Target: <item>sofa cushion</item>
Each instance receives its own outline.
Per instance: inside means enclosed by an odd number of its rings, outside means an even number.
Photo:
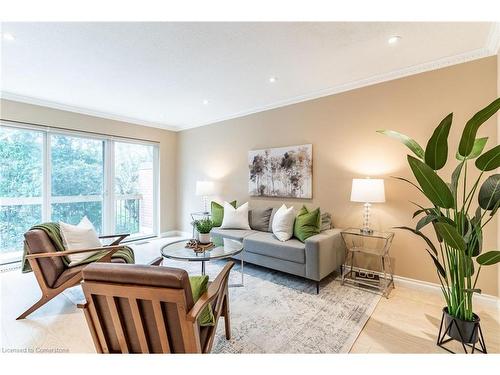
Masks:
[[[213,228],[210,233],[214,236],[219,236],[224,238],[235,239],[233,240],[243,241],[244,238],[257,232],[252,230],[231,229]]]
[[[253,209],[249,211],[249,222],[251,229],[261,231],[268,232],[270,223],[271,214],[273,209],[270,207],[268,208],[259,208]]]
[[[267,256],[280,259],[303,264],[305,263],[305,244],[295,239],[291,239],[283,242],[278,240],[272,233],[262,232],[256,232],[246,237],[245,237],[243,241],[245,252],[248,252]]]

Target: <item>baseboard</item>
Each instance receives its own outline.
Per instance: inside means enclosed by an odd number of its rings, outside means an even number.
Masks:
[[[397,287],[399,285],[411,288],[423,290],[424,289],[430,292],[433,292],[438,294],[442,294],[441,287],[439,284],[423,281],[405,277],[394,275],[394,282]],[[478,302],[489,306],[495,308],[500,309],[500,298],[491,295],[483,294],[474,294],[474,299]]]

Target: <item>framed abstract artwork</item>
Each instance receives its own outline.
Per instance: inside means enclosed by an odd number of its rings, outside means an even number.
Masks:
[[[300,145],[249,151],[248,155],[249,173],[249,195],[254,196],[298,198],[308,199],[312,198],[312,144]]]

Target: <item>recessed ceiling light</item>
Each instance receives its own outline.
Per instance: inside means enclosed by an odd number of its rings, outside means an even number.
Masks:
[[[204,99],[203,102],[204,105],[208,105],[209,103],[210,102],[206,99]]]
[[[15,38],[13,34],[9,33],[3,33],[3,39],[7,41],[13,41]]]
[[[272,77],[269,78],[269,82],[271,83],[275,83],[277,81],[277,77],[272,76]]]
[[[388,39],[388,43],[392,45],[396,44],[397,43],[401,40],[402,37],[398,35],[394,35],[396,36],[393,36]]]

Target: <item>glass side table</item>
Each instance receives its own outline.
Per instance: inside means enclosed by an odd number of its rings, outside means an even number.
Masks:
[[[345,243],[347,250],[345,263],[342,266],[341,279],[342,286],[346,283],[358,286],[363,285],[379,292],[388,299],[390,291],[394,288],[393,274],[389,252],[394,236],[394,232],[381,232],[375,231],[371,233],[365,233],[357,228],[350,228],[340,232]],[[380,260],[381,267],[381,271],[371,270],[365,268],[355,267],[355,258],[359,258],[359,253],[366,254],[370,254]]]

